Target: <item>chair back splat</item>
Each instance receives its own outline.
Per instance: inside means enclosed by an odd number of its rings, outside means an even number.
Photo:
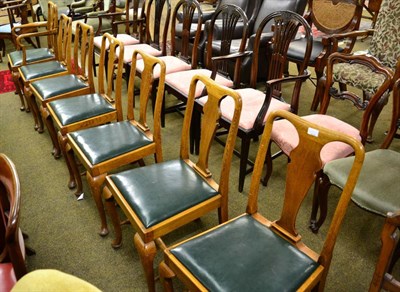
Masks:
[[[246,213],[207,231],[166,249],[164,253],[164,261],[160,265],[160,277],[166,289],[172,287],[172,279],[175,275],[192,291],[307,291],[316,290],[323,291],[337,236],[360,172],[364,157],[364,148],[360,142],[349,136],[314,124],[286,111],[279,110],[271,113],[268,118],[257,155],[247,203]],[[339,200],[324,242],[320,251],[314,251],[305,244],[296,229],[297,214],[322,165],[321,152],[326,145],[333,142],[345,143],[354,149],[355,158],[345,186]],[[267,151],[270,146],[272,129],[276,123],[289,123],[296,131],[300,141],[297,146],[291,153],[287,171],[282,212],[278,220],[272,220],[263,216],[258,209],[260,181]]]

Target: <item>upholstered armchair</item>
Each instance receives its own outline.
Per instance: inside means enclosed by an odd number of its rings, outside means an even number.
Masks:
[[[338,60],[332,62],[332,68],[327,68],[326,72],[333,72],[330,74],[326,74],[319,84],[311,108],[315,110],[322,99],[324,88],[328,86],[330,95],[335,98],[349,100],[361,109],[365,109],[372,98],[376,95],[381,95],[381,100],[380,105],[374,112],[371,118],[368,136],[368,140],[372,142],[372,132],[377,119],[383,107],[386,103],[392,86],[388,90],[382,91],[378,91],[384,80],[384,76],[380,74],[379,68],[386,68],[397,72],[393,77],[392,85],[400,73],[400,11],[400,2],[397,0],[383,0],[381,6],[374,30],[370,30],[353,32],[337,35],[333,39],[333,47],[337,47],[339,42],[344,38],[353,38],[373,35],[367,51],[358,52],[354,52],[352,57],[345,61],[346,56],[338,56]],[[346,90],[346,84],[357,88],[363,91],[363,96],[360,97]],[[339,82],[340,90],[331,87],[334,82]],[[367,63],[362,61],[362,57],[371,61]]]

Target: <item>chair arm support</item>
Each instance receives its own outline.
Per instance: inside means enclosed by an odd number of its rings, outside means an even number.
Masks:
[[[351,43],[356,41],[356,38],[361,37],[366,37],[374,34],[375,29],[367,29],[369,30],[354,31],[343,33],[338,34],[334,34],[327,36],[323,36],[322,39],[322,44],[325,46],[330,46],[332,47],[331,51],[334,52],[338,51],[339,41],[346,39],[350,39]],[[346,48],[345,47],[344,53],[348,53],[351,51]]]
[[[15,33],[17,48],[21,48],[25,47],[22,42],[24,40],[22,39],[36,37],[47,36],[55,34],[57,34],[57,30],[55,28],[54,30],[50,30],[37,32],[27,33],[19,35]],[[14,29],[12,30],[14,31]],[[12,33],[14,34],[14,32]]]
[[[70,4],[71,9],[72,8],[76,8],[84,6],[86,2],[86,0],[78,0],[80,1],[75,1]]]
[[[246,51],[244,52],[236,52],[228,55],[222,56],[216,56],[211,58],[212,70],[212,71],[211,77],[214,81],[217,73],[218,65],[221,62],[229,60],[237,60],[252,55],[253,51]],[[236,86],[237,85],[240,84],[240,70],[235,70],[234,82]]]
[[[301,91],[301,87],[304,81],[306,81],[311,75],[306,69],[303,74],[298,76],[293,76],[270,80],[266,82],[266,95],[262,106],[258,114],[254,124],[254,130],[259,133],[262,133],[265,116],[267,114],[270,103],[272,98],[277,98],[273,96],[276,88],[280,87],[284,83],[294,82],[296,83],[293,90],[291,101],[291,112],[297,114],[298,110],[299,96]]]

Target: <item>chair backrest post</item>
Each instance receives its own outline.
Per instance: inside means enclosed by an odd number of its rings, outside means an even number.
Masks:
[[[390,128],[388,132],[384,141],[381,146],[382,149],[385,149],[389,147],[394,138],[396,133],[400,126],[400,79],[398,79],[395,83],[393,87],[393,101],[392,115]]]

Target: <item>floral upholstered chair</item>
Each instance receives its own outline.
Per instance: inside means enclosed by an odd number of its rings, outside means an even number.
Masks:
[[[366,109],[369,101],[376,95],[381,96],[381,105],[375,109],[375,111],[371,118],[368,135],[370,140],[372,140],[372,132],[376,121],[383,107],[387,102],[388,95],[393,86],[394,81],[399,76],[395,76],[394,72],[400,72],[396,67],[400,68],[400,5],[400,1],[396,0],[383,0],[374,30],[360,31],[344,34],[348,37],[358,37],[372,35],[370,45],[367,51],[355,52],[351,55],[339,54],[335,54],[331,59],[326,68],[325,76],[321,79],[316,92],[313,103],[313,109],[317,107],[324,94],[329,94],[334,98],[351,100],[359,109]],[[357,88],[363,91],[363,99],[351,92],[347,91],[346,84]],[[391,78],[390,87],[381,86],[387,78]],[[334,82],[339,82],[340,86],[340,91],[331,87]],[[342,36],[338,36],[334,41],[336,46]],[[385,70],[390,71],[389,75],[385,74]]]

